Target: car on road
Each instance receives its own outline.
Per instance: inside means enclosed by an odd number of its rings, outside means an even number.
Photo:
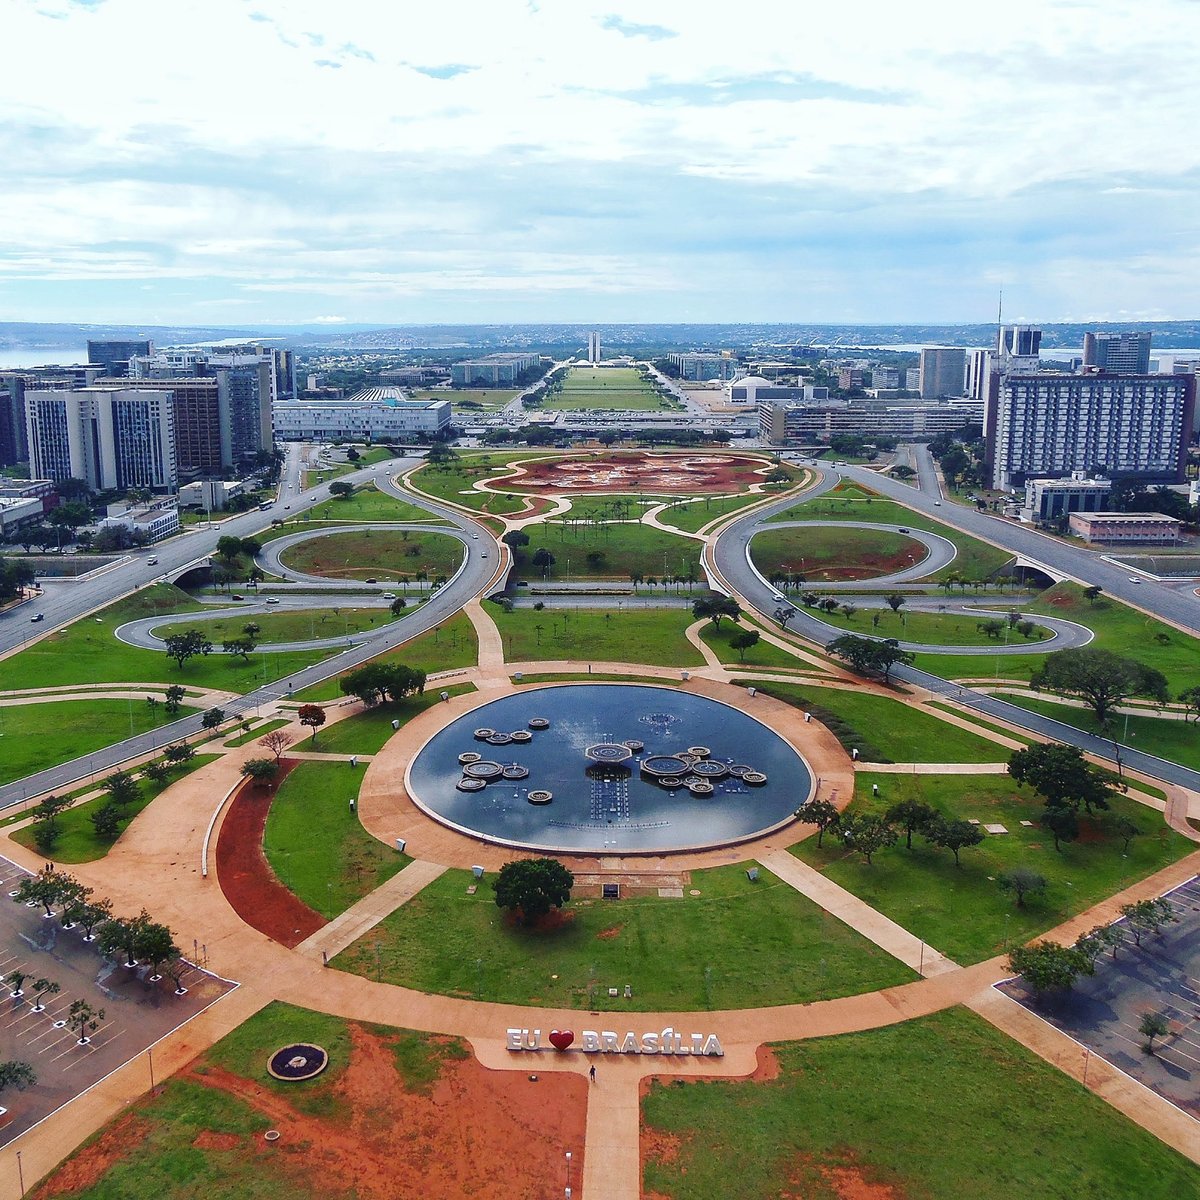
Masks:
[[[376,578],[369,578],[365,580],[365,583],[374,585],[378,582]]]
[[[772,593],[771,597],[773,601],[777,603],[781,603],[785,602],[782,594],[776,593]]]
[[[905,527],[898,527],[898,532],[902,534],[907,534],[911,531]]]
[[[486,559],[489,557],[488,553],[486,550],[481,552],[481,558]]]
[[[397,594],[389,591],[382,594],[382,599],[392,600],[397,598]]]
[[[268,597],[265,602],[268,605],[277,605],[281,602],[277,597]]]
[[[244,597],[242,594],[234,593],[231,595],[231,599],[235,601],[240,601],[244,599]]]
[[[34,623],[41,622],[44,618],[44,614],[39,612],[34,614],[30,617],[30,621]]]
[[[936,500],[933,502],[935,506],[941,506],[941,502],[940,500]]]
[[[1129,582],[1135,584],[1139,584],[1143,581],[1137,577],[1129,577]]]
[[[157,556],[150,556],[147,560],[147,564],[152,566],[157,564],[159,560]]]

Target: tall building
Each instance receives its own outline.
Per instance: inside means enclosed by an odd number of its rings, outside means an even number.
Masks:
[[[952,396],[963,396],[966,365],[966,350],[959,348],[935,348],[924,348],[920,353],[920,395],[922,399],[935,399]]]
[[[993,369],[993,353],[987,350],[978,349],[971,351],[966,366],[966,395],[975,400],[987,401],[989,382]]]
[[[181,377],[177,378],[141,378],[135,385],[138,391],[156,391],[171,396],[173,401],[176,462],[179,473],[184,478],[224,476],[233,470],[233,458],[230,448],[222,443],[222,427],[219,402],[219,383],[216,377]],[[101,378],[94,383],[97,388],[120,388],[122,383]]]
[[[31,390],[25,393],[25,414],[32,476],[55,480],[83,478],[93,490],[114,489],[176,490],[178,479],[175,452],[173,399],[169,392],[143,391],[133,388],[64,390]]]
[[[295,351],[279,348],[274,351],[275,383],[275,399],[294,399],[296,395],[296,366]]]
[[[272,396],[275,380],[273,360],[265,358],[252,363],[214,368],[218,384],[218,401],[222,455],[235,470],[249,466],[260,452],[270,450],[272,446]]]
[[[104,375],[112,377],[125,377],[129,375],[129,361],[137,356],[148,356],[154,354],[153,342],[149,340],[92,340],[87,341],[88,363],[102,367]]]
[[[1148,373],[1152,335],[1150,331],[1125,333],[1098,332],[1085,334],[1083,367],[1114,374],[1144,374]]]
[[[1090,375],[1013,374],[999,378],[985,415],[986,464],[995,487],[1021,486],[1028,477],[1064,477],[1076,472],[1165,482],[1182,481],[1195,410],[1196,384],[1195,376],[1094,374]]]
[[[592,364],[598,364],[601,360],[601,339],[598,331],[591,331],[588,335],[588,362]]]
[[[13,465],[27,458],[27,448],[23,410],[23,405],[19,406],[14,390],[7,387],[0,380],[0,467]]]
[[[673,353],[669,356],[672,363],[678,370],[680,379],[686,381],[728,380],[733,377],[736,361],[728,355],[715,353]]]

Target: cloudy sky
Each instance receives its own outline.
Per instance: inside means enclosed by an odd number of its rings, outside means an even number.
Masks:
[[[1200,43],[1198,0],[1005,0],[1004,5],[935,0],[637,0],[0,0],[0,320],[226,323],[508,321],[983,321],[993,318],[1000,286],[1012,319],[1173,319],[1200,315],[1200,148],[1195,62]]]

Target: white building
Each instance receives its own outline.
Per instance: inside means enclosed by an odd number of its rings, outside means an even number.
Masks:
[[[588,337],[588,362],[592,364],[598,364],[601,360],[601,339],[598,331],[590,331]]]
[[[125,505],[109,505],[106,516],[97,523],[100,528],[122,527],[145,534],[149,542],[157,542],[180,532],[179,510],[173,502],[136,508]]]
[[[401,390],[393,388],[368,388],[345,400],[303,401],[280,401],[274,407],[275,437],[285,441],[351,441],[374,442],[425,440],[445,433],[451,425],[451,400],[409,400]]]
[[[219,511],[225,508],[229,500],[243,493],[245,489],[244,481],[238,480],[222,481],[216,480],[197,480],[180,487],[178,496],[180,505],[198,507],[210,511]]]

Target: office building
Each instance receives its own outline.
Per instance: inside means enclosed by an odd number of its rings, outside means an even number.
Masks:
[[[451,365],[452,384],[459,386],[517,386],[541,365],[540,355],[525,353],[497,353],[474,359],[467,360]],[[597,337],[596,351],[598,355],[599,345]]]
[[[92,340],[87,341],[88,364],[100,367],[103,374],[110,377],[128,377],[130,360],[138,356],[148,356],[154,353],[153,341],[147,340]]]
[[[966,365],[966,351],[960,348],[935,348],[924,348],[920,353],[919,378],[919,390],[921,399],[937,399],[943,397],[958,397],[963,395]]]
[[[979,401],[986,401],[988,394],[989,383],[993,368],[993,355],[989,350],[977,349],[971,352],[967,360],[965,393],[970,398]]]
[[[715,380],[726,380],[731,379],[737,364],[732,357],[723,354],[694,352],[671,354],[669,360],[678,370],[680,380],[700,382]]]
[[[591,331],[588,335],[588,343],[587,354],[588,362],[592,364],[598,364],[601,360],[601,339],[598,331]]]
[[[296,384],[296,365],[295,352],[287,349],[278,348],[274,350],[275,399],[290,399],[295,398],[297,389]]]
[[[1008,375],[999,379],[985,416],[986,467],[995,488],[1022,486],[1028,477],[1066,477],[1076,472],[1160,482],[1182,482],[1194,416],[1196,385],[1195,376],[1155,375],[1034,375]]]
[[[7,387],[0,380],[0,467],[10,466],[23,461],[27,458],[23,405],[19,406],[14,390]]]
[[[1182,541],[1182,522],[1167,515],[1152,513],[1127,513],[1095,512],[1072,514],[1069,518],[1070,532],[1091,543],[1115,545],[1149,544],[1154,545],[1171,545]]]
[[[800,443],[827,443],[835,435],[854,435],[866,438],[883,437],[899,440],[930,438],[946,433],[955,433],[982,419],[982,406],[975,402],[960,400],[924,403],[909,400],[881,401],[867,399],[800,404],[760,403],[758,409],[760,437],[773,444]]]
[[[904,387],[907,391],[920,393],[920,368],[906,368],[904,375]]]
[[[784,386],[758,375],[746,375],[732,381],[728,388],[729,402],[733,404],[758,404],[764,401],[799,401],[805,399],[805,389],[801,386]]]
[[[1020,513],[1021,520],[1028,523],[1055,522],[1076,512],[1089,513],[1103,511],[1110,501],[1112,485],[1109,479],[1089,479],[1080,472],[1066,479],[1030,478],[1025,482],[1025,501]]]
[[[865,386],[866,374],[865,370],[857,367],[845,366],[838,369],[838,387],[842,390],[860,389]]]
[[[876,389],[901,389],[904,385],[903,378],[904,374],[899,368],[880,364],[871,367],[871,386]]]
[[[225,509],[230,500],[244,493],[246,484],[240,480],[231,480],[203,479],[181,485],[178,495],[179,506],[200,508],[209,511],[219,511]]]
[[[252,362],[213,368],[218,384],[218,401],[222,454],[235,470],[245,470],[253,465],[257,455],[273,447],[272,420],[273,405],[272,396],[275,378],[272,360],[265,358]]]
[[[999,355],[1006,358],[1039,359],[1042,330],[1032,326],[1003,326],[998,330],[996,350]]]
[[[1120,333],[1099,332],[1084,334],[1083,368],[1085,372],[1091,369],[1104,373],[1136,375],[1148,373],[1152,335],[1150,331]]]
[[[142,534],[146,543],[154,543],[179,533],[181,528],[178,506],[173,501],[141,506],[132,506],[122,503],[108,506],[106,516],[97,522],[98,528],[126,528],[129,532]]]
[[[175,490],[178,480],[174,443],[174,414],[171,393],[130,389],[27,390],[25,396],[27,436],[30,450],[31,475],[56,480],[82,478],[93,490],[120,489]]]
[[[280,401],[274,407],[275,436],[284,441],[321,441],[404,442],[425,440],[444,435],[451,425],[452,407],[450,400],[416,401],[407,399],[402,391],[392,388],[368,388],[345,400],[323,401]]]

